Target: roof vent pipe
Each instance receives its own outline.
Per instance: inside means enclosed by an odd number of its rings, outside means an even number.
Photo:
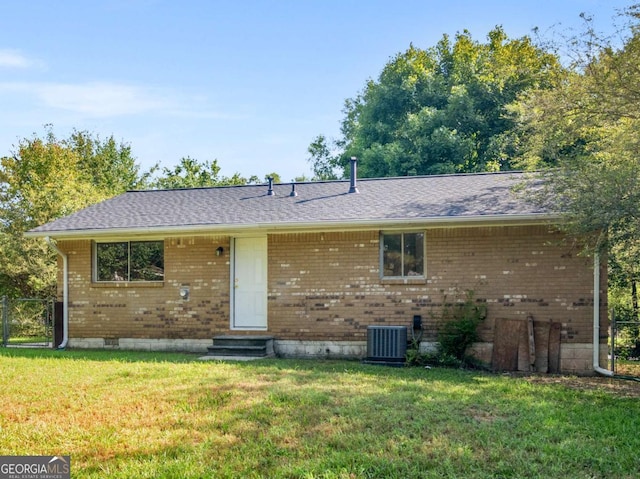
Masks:
[[[349,193],[359,193],[357,186],[357,157],[351,157],[350,162],[350,186]]]
[[[289,196],[292,197],[297,197],[298,195],[298,194],[295,187],[295,183],[293,182],[291,183],[292,189]]]
[[[273,189],[273,182],[274,178],[272,177],[268,177],[268,190],[267,195],[270,196],[274,196],[275,194],[274,190]]]

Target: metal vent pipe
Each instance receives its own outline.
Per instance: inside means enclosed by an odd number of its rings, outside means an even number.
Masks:
[[[357,157],[351,157],[350,162],[350,186],[349,193],[359,193],[357,186]]]

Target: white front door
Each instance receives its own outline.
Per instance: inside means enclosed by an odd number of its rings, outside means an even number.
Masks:
[[[267,237],[257,237],[255,238],[234,238],[232,292],[233,298],[231,324],[231,329],[256,330],[267,330]]]

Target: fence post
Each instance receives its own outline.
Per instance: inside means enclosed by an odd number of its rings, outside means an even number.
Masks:
[[[3,339],[2,343],[3,347],[7,347],[9,336],[9,329],[8,316],[9,318],[8,309],[8,300],[7,296],[3,296],[1,306],[2,304],[2,321]]]
[[[47,339],[50,340],[51,347],[54,348],[54,327],[55,305],[55,298],[49,298],[47,301]]]
[[[611,311],[611,367],[611,371],[615,373],[616,367],[616,340],[617,328],[615,312],[615,308],[612,308]]]

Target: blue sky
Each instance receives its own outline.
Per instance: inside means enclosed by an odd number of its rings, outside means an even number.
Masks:
[[[431,47],[446,33],[452,35],[466,29],[480,42],[494,26],[501,24],[509,37],[529,35],[535,26],[549,39],[581,26],[580,12],[592,14],[600,31],[611,30],[616,11],[634,2],[630,0],[401,0],[283,0],[279,1],[59,0],[5,0],[0,7],[0,157],[11,153],[22,138],[44,134],[43,124],[52,124],[57,137],[64,138],[75,128],[128,143],[138,161],[145,169],[156,163],[170,168],[186,155],[202,161],[217,159],[223,174],[263,175],[276,171],[284,182],[302,174],[310,175],[307,146],[320,132],[330,137],[338,137],[344,99],[355,97],[369,78],[375,78],[392,56],[407,49],[410,43],[421,48]]]

